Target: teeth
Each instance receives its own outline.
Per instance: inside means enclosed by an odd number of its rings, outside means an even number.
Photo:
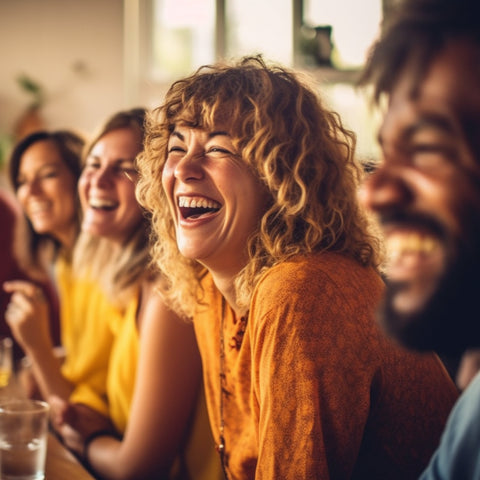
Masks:
[[[439,242],[434,237],[422,235],[415,233],[408,233],[410,234],[392,235],[386,239],[387,250],[391,258],[397,258],[403,254],[411,254],[415,253],[420,254],[427,254],[431,253],[439,246]]]
[[[37,214],[47,210],[49,206],[47,202],[33,202],[29,204],[29,208],[30,214]]]
[[[115,206],[115,202],[111,200],[96,198],[90,198],[89,201],[89,205],[94,208],[109,208]]]
[[[187,197],[183,196],[178,198],[178,206],[186,208],[202,208],[217,209],[221,207],[219,203],[212,200],[201,197]]]

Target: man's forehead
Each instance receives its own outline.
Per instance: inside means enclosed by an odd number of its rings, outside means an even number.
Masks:
[[[380,136],[384,137],[382,131],[387,130],[393,121],[407,124],[411,121],[418,121],[418,116],[445,118],[444,122],[449,122],[460,125],[464,123],[464,117],[475,118],[480,128],[480,64],[479,49],[465,42],[455,42],[450,44],[433,59],[423,75],[419,77],[418,70],[410,65],[406,66],[391,92],[387,111],[381,131]]]

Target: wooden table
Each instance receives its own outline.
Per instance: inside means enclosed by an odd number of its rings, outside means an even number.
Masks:
[[[47,450],[46,469],[46,480],[90,480],[95,479],[79,462],[72,453],[67,450],[52,433],[49,433]]]

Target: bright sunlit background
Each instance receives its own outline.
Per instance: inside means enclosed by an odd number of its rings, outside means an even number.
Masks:
[[[151,82],[168,83],[178,77],[190,73],[200,66],[215,61],[218,57],[233,58],[249,54],[262,53],[266,59],[306,70],[318,80],[320,90],[331,107],[339,112],[347,125],[358,134],[358,152],[367,162],[377,155],[377,148],[375,144],[376,128],[373,113],[368,110],[365,93],[355,90],[354,82],[358,72],[363,66],[369,48],[379,33],[382,16],[382,0],[305,0],[301,1],[283,0],[226,0],[222,2],[225,13],[224,23],[219,23],[218,0],[153,0],[152,52],[147,65]],[[331,25],[331,64],[333,68],[325,70],[303,51],[294,52],[296,38],[310,34],[309,42],[314,42],[315,27]],[[295,5],[300,5],[301,18],[295,24]]]
[[[10,143],[14,140],[18,125],[32,119],[31,106],[38,103],[34,119],[43,128],[72,128],[90,133],[109,115],[118,109],[141,105],[151,108],[160,105],[165,92],[174,80],[218,59],[261,53],[266,59],[305,71],[311,75],[329,106],[340,113],[346,125],[358,134],[358,154],[367,161],[377,155],[375,118],[368,108],[365,93],[355,88],[355,81],[364,63],[367,50],[378,34],[383,9],[395,0],[83,0],[0,0],[0,57],[2,61],[0,72],[0,165]],[[27,78],[38,88],[39,96],[19,81],[20,77]],[[327,62],[319,62],[317,54],[322,51],[326,40]],[[317,27],[325,27],[332,32],[329,37],[319,36]]]
[[[382,1],[376,0],[304,0],[304,22],[310,26],[323,25],[333,25],[332,38],[335,49],[333,54],[336,65],[343,68],[358,68],[363,65],[367,51],[378,34],[382,17]]]
[[[225,0],[225,35],[219,40],[217,35],[218,25],[216,21],[218,0],[153,0],[153,17],[152,40],[153,44],[152,73],[156,78],[161,79],[188,73],[200,65],[214,61],[219,50],[218,41],[223,42],[221,49],[228,58],[253,53],[263,53],[265,57],[291,66],[294,59],[294,37],[302,34],[294,25],[294,6],[296,2],[291,0]],[[338,68],[359,68],[363,65],[367,51],[378,33],[382,15],[382,0],[303,0],[301,23],[312,28],[327,25],[331,25],[333,48],[332,57],[334,65]]]

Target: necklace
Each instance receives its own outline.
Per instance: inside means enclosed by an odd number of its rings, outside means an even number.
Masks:
[[[220,400],[219,404],[220,412],[219,441],[216,448],[219,454],[224,474],[226,480],[229,478],[226,469],[228,465],[228,457],[225,450],[225,443],[224,432],[225,428],[224,411],[224,397],[232,394],[227,390],[226,385],[225,356],[225,341],[224,336],[226,309],[226,301],[222,295],[221,321],[220,326],[220,344],[219,348],[220,364]],[[239,323],[237,332],[231,339],[228,346],[232,349],[240,350],[248,319],[248,311],[247,314],[241,317]],[[235,318],[234,323],[237,323]]]
[[[217,451],[219,452],[222,468],[226,479],[228,480],[228,476],[226,471],[225,456],[224,422],[224,389],[226,392],[225,359],[225,348],[224,335],[225,317],[226,309],[225,300],[222,296],[221,326],[220,324],[220,431],[219,442],[217,446]]]

